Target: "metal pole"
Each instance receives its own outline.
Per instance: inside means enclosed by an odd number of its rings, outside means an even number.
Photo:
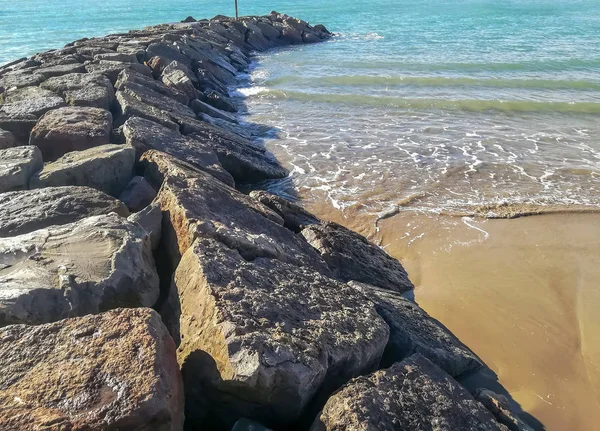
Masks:
[[[235,11],[236,21],[239,17],[238,12],[238,0],[235,0]]]

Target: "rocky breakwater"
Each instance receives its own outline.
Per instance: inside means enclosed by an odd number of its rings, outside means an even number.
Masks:
[[[293,203],[259,190],[244,195],[235,186],[288,175],[236,120],[237,106],[228,93],[238,74],[248,69],[252,53],[281,46],[324,41],[331,36],[328,29],[274,12],[264,17],[193,19],[78,42],[0,67],[0,428],[8,430],[78,430],[83,429],[144,430],[257,429],[259,423],[278,429],[394,429],[513,430],[525,427],[492,391],[478,392],[479,402],[454,379],[483,366],[477,356],[415,304],[401,296],[413,287],[401,264],[359,235],[336,224],[324,222]]]

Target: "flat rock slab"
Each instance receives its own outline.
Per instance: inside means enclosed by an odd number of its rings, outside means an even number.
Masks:
[[[109,143],[112,129],[112,116],[110,112],[104,109],[85,107],[66,107],[48,112],[38,121],[31,134],[30,144],[39,147],[45,161],[54,161],[68,152],[84,150]]]
[[[123,203],[98,190],[86,187],[48,187],[41,189],[9,192],[0,194],[0,237],[9,237],[23,234],[51,226],[68,224],[91,216],[107,214],[114,212],[123,217],[127,217],[129,212]]]
[[[307,268],[298,267],[273,259],[258,258],[249,263],[237,251],[211,239],[199,239],[183,256],[174,276],[174,285],[179,294],[181,309],[180,328],[182,339],[178,352],[186,387],[186,420],[193,426],[213,426],[213,419],[230,427],[239,417],[253,417],[270,426],[294,423],[317,393],[330,393],[350,378],[372,370],[377,366],[388,337],[388,327],[376,313],[370,302],[347,286]],[[209,403],[204,411],[201,405],[205,402]]]
[[[414,288],[400,262],[390,256],[382,249],[371,243],[362,236],[338,224],[330,222],[325,222],[309,226],[302,230],[301,234],[314,248],[318,250],[329,266],[335,277],[343,281],[357,281],[400,292],[404,292]]]
[[[234,181],[230,174],[221,166],[218,158],[209,145],[197,141],[184,136],[179,133],[152,121],[137,117],[133,117],[127,120],[123,128],[127,143],[136,148],[139,155],[148,150],[157,150],[185,161],[210,174],[226,184],[233,186]]]
[[[149,88],[165,96],[175,100],[183,104],[187,105],[189,101],[189,97],[183,93],[166,85],[159,81],[131,70],[123,70],[120,74],[114,88],[119,90],[127,83],[135,83]]]
[[[361,292],[375,304],[378,313],[390,327],[390,338],[382,359],[381,367],[388,367],[416,353],[421,354],[451,375],[455,377],[483,366],[481,360],[442,325],[431,317],[415,303],[408,300],[396,292],[360,283],[350,282],[349,284]]]
[[[159,281],[154,265],[148,233],[139,226],[113,214],[87,218],[71,224],[50,227],[10,238],[0,238],[0,326],[18,323],[37,324],[52,322],[65,318],[97,313],[120,307],[149,307],[154,305],[159,295]]]
[[[335,430],[340,431],[370,430],[387,431],[409,430],[448,431],[508,431],[505,426],[497,422],[490,412],[470,395],[468,391],[442,370],[422,356],[417,354],[385,370],[378,371],[368,376],[355,379],[329,399],[322,412],[312,426],[311,431]]]
[[[20,147],[16,147],[0,150],[0,193],[16,190],[24,190],[28,188],[30,179],[35,173],[42,169],[43,164],[42,155],[38,148],[33,146],[24,146]]]
[[[120,195],[133,176],[135,160],[135,149],[128,145],[116,145],[110,144],[94,147],[87,150],[67,153],[54,162],[46,164],[41,172],[33,176],[30,182],[30,188],[68,186],[85,186],[94,188],[115,197]]]
[[[13,325],[0,330],[0,428],[4,430],[155,430],[172,431],[181,430],[183,425],[183,393],[181,377],[176,359],[174,344],[157,313],[149,309],[120,309],[101,314],[69,319],[39,326]]]
[[[113,86],[110,80],[104,75],[97,73],[74,73],[57,77],[51,78],[43,82],[40,86],[51,90],[63,96],[68,104],[74,106],[81,106],[94,107],[109,110],[115,98],[115,94]]]
[[[205,174],[201,174],[194,178],[181,179],[170,176],[166,178],[156,200],[161,206],[162,211],[167,213],[174,237],[169,242],[169,249],[173,253],[183,254],[196,238],[213,238],[238,251],[248,260],[263,257],[273,258],[296,265],[307,266],[323,273],[329,274],[326,265],[317,253],[298,236],[281,225],[279,216],[258,202]]]
[[[151,69],[147,66],[142,64],[105,60],[100,60],[87,64],[84,69],[89,73],[99,73],[104,75],[113,83],[115,83],[120,73],[124,70],[131,70],[144,75],[151,77],[152,73]]]

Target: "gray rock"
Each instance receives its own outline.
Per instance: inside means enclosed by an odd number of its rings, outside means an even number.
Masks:
[[[62,64],[54,65],[47,67],[38,68],[37,72],[43,75],[47,79],[52,77],[64,75],[72,73],[83,73],[87,70],[84,65],[80,63],[70,63],[66,64]]]
[[[298,233],[305,227],[313,224],[317,224],[321,222],[317,217],[295,204],[285,199],[262,190],[257,190],[250,192],[250,196],[268,207],[282,217],[285,227],[297,233]]]
[[[0,150],[10,148],[15,146],[16,144],[16,140],[14,136],[11,132],[4,130],[0,129]]]
[[[9,117],[22,118],[31,115],[38,117],[50,110],[65,106],[65,101],[57,95],[46,92],[35,98],[34,96],[23,98],[17,101],[6,103],[0,107],[0,115],[4,114]]]
[[[125,122],[134,117],[142,118],[159,124],[171,130],[175,131],[179,131],[179,125],[172,120],[168,113],[142,102],[128,93],[117,90],[116,99],[118,103],[119,115],[115,123],[115,126],[122,126]]]
[[[112,129],[112,116],[109,111],[97,108],[85,107],[65,107],[48,112],[38,121],[31,134],[30,144],[39,147],[45,161],[53,161],[69,152],[83,150],[109,143]]]
[[[299,267],[274,259],[259,258],[249,261],[233,249],[214,240],[204,238],[196,241],[184,254],[174,276],[174,284],[178,290],[181,306],[180,328],[182,339],[178,352],[186,389],[186,421],[190,427],[203,425],[208,428],[220,422],[230,426],[240,417],[252,417],[270,426],[278,426],[282,429],[297,421],[314,397],[330,393],[350,378],[372,370],[377,366],[388,336],[388,328],[365,298],[350,288],[305,267]]]
[[[232,112],[237,112],[237,108],[232,100],[223,94],[213,90],[214,91],[208,91],[206,94],[202,95],[201,100],[223,111]]]
[[[85,68],[89,73],[99,73],[105,75],[113,83],[115,83],[120,73],[124,70],[130,70],[146,76],[151,77],[152,73],[151,69],[145,65],[137,63],[132,63],[104,60],[98,60],[100,61],[95,61],[86,65]]]
[[[107,214],[114,212],[126,218],[130,213],[123,203],[111,197],[100,191],[85,187],[49,187],[33,190],[8,192],[0,194],[0,237],[8,237],[27,233],[50,226],[68,224],[91,216]]]
[[[174,344],[156,312],[149,309],[121,309],[97,315],[87,316],[39,326],[14,325],[0,330],[0,427],[4,430],[118,430],[155,430],[170,431],[181,430],[183,426],[183,393],[181,376],[177,364]]]
[[[42,156],[38,148],[31,146],[21,146],[0,150],[0,193],[16,190],[24,190],[28,188],[30,178],[43,167]]]
[[[237,120],[234,115],[223,111],[197,99],[195,99],[190,103],[190,107],[193,109],[196,114],[201,114],[203,113],[215,118],[221,119],[229,122],[237,124]]]
[[[475,392],[475,398],[487,408],[501,424],[505,425],[510,431],[535,431],[526,423],[511,409],[510,404],[507,398],[490,390],[481,388]]]
[[[272,431],[272,430],[256,422],[243,418],[235,423],[231,431]]]
[[[311,225],[302,230],[301,234],[318,251],[328,264],[335,277],[343,281],[357,281],[400,292],[404,292],[414,287],[410,281],[406,272],[400,263],[389,255],[382,249],[369,242],[362,236],[336,223],[324,222],[317,225]]]
[[[126,82],[119,86],[119,91],[129,95],[137,99],[141,102],[156,108],[165,113],[173,118],[186,117],[195,118],[195,114],[193,110],[187,106],[146,86],[131,82]]]
[[[161,82],[149,77],[140,74],[133,71],[125,70],[120,74],[114,88],[120,90],[127,83],[131,83],[138,84],[144,87],[146,87],[169,98],[173,99],[183,104],[187,105],[190,100],[188,96],[181,92],[168,86]]]
[[[159,79],[163,71],[171,62],[169,59],[159,56],[155,56],[146,61],[146,65],[151,68],[154,78]],[[145,50],[144,53],[145,55]]]
[[[164,225],[170,225],[172,237],[167,238],[168,249],[173,257],[183,254],[196,238],[213,238],[237,251],[246,259],[250,261],[260,257],[273,258],[296,265],[309,267],[328,275],[326,266],[318,254],[298,236],[282,226],[280,217],[269,209],[258,202],[203,173],[199,173],[196,177],[184,179],[171,176],[166,178],[156,200],[161,206],[162,211],[169,215]]]
[[[32,177],[30,183],[30,189],[55,186],[85,186],[94,188],[116,197],[120,195],[133,176],[135,160],[135,149],[128,145],[116,145],[110,144],[92,148],[82,151],[77,151],[66,154],[54,162],[46,164],[42,171]]]
[[[132,117],[125,124],[123,128],[127,143],[135,147],[139,155],[148,150],[158,150],[177,158],[184,160],[199,169],[203,170],[229,185],[234,185],[233,179],[229,173],[223,169],[217,157],[210,146],[189,138],[156,123],[142,118]]]
[[[257,135],[252,130],[239,124],[227,121],[212,117],[208,115],[202,113],[197,116],[201,120],[227,132],[234,134],[246,140],[251,140]]]
[[[236,73],[229,70],[215,63],[210,60],[203,60],[199,62],[199,68],[204,69],[221,82],[226,85],[231,85],[235,84],[237,80]]]
[[[135,176],[127,185],[119,197],[119,200],[126,204],[130,211],[137,212],[146,207],[153,201],[157,194],[156,190],[154,189],[144,177],[139,176]]]
[[[194,124],[191,136],[198,141],[210,146],[217,155],[221,164],[233,177],[238,183],[247,183],[256,182],[264,179],[283,178],[287,177],[287,172],[271,154],[263,147],[259,146],[240,136],[208,124]]]
[[[159,294],[159,281],[152,256],[150,238],[144,229],[114,214],[90,217],[71,224],[50,227],[10,238],[0,238],[0,326],[19,323],[40,324],[56,321],[64,318],[97,313],[120,307],[150,307],[157,301]]]
[[[177,61],[184,64],[189,67],[191,63],[190,59],[179,52],[179,50],[175,46],[164,43],[152,43],[146,50],[146,61],[155,56],[159,56],[168,59],[172,61]]]
[[[22,116],[12,116],[5,114],[7,113],[0,112],[0,128],[1,128],[12,133],[16,141],[16,145],[27,145],[29,142],[29,137],[31,132],[37,121],[37,117],[33,115],[29,114]]]
[[[161,76],[162,82],[166,85],[186,95],[191,100],[196,98],[198,94],[198,91],[194,85],[193,77],[197,81],[194,75],[189,72],[189,73],[182,69],[169,69],[169,66],[163,70]]]
[[[126,63],[139,63],[138,59],[136,55],[131,53],[125,53],[119,52],[115,53],[111,52],[112,53],[104,53],[98,54],[94,56],[94,60],[104,60],[121,62]]]
[[[455,377],[483,366],[481,360],[442,325],[431,317],[415,303],[408,300],[396,292],[360,283],[351,282],[348,284],[360,291],[375,304],[377,312],[386,322],[390,328],[390,338],[382,359],[381,366],[388,367],[416,353],[421,354],[451,375]]]
[[[2,97],[2,102],[6,104],[11,103],[19,102],[36,99],[40,99],[54,97],[58,97],[58,94],[50,90],[35,86],[29,87],[23,87],[6,91]]]
[[[110,109],[115,98],[114,90],[111,82],[106,76],[96,73],[83,73],[79,74],[70,74],[58,77],[52,78],[42,83],[41,87],[49,89],[56,92],[65,98],[67,103],[73,106],[84,106],[100,108],[108,110]]]
[[[10,72],[0,76],[0,86],[6,89],[15,88],[19,88],[29,86],[37,86],[46,79],[42,74],[34,72],[27,70],[18,70],[14,72]]]
[[[378,371],[370,375],[356,378],[331,397],[311,427],[311,431],[324,431],[329,430],[344,431],[367,430],[390,431],[404,430],[475,431],[507,431],[506,427],[497,422],[494,417],[461,386],[442,370],[421,355],[417,354],[385,370]]]
[[[280,31],[273,26],[272,24],[268,24],[260,21],[255,23],[256,27],[258,27],[262,33],[269,41],[273,42],[278,41],[281,35]]]
[[[150,235],[153,251],[157,250],[160,244],[162,233],[162,218],[163,220],[162,212],[158,204],[154,203],[133,214],[128,217],[129,221],[137,223],[147,231]]]

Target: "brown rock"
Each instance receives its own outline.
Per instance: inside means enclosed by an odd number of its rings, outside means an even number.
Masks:
[[[400,263],[380,248],[369,242],[362,236],[336,223],[324,222],[323,223],[306,227],[301,233],[308,242],[319,251],[336,277],[343,281],[358,281],[399,292],[403,292],[414,288],[406,272]]]
[[[186,418],[189,425],[211,428],[218,422],[230,426],[241,417],[253,417],[270,426],[295,423],[315,396],[330,393],[350,378],[373,369],[378,363],[388,336],[388,328],[364,297],[346,286],[307,268],[298,267],[275,259],[257,258],[250,262],[233,249],[210,239],[199,239],[183,256],[173,278],[181,303],[181,343],[178,354],[186,387]]]
[[[506,427],[497,422],[494,417],[461,386],[442,370],[421,355],[417,354],[385,370],[378,371],[368,376],[356,378],[331,397],[311,427],[311,431],[333,430],[338,431],[372,430],[385,431],[410,430],[437,431],[507,431]]]
[[[39,147],[45,161],[54,161],[68,152],[84,150],[109,143],[112,129],[112,116],[109,111],[97,108],[81,107],[66,107],[47,112],[38,122],[32,131],[29,144]]]
[[[526,423],[513,411],[507,398],[490,390],[481,388],[476,391],[475,398],[483,404],[496,418],[499,422],[503,424],[511,431],[533,431],[533,428]]]
[[[176,360],[174,344],[157,314],[149,309],[121,309],[101,314],[71,319],[39,326],[13,325],[0,330],[0,428],[4,430],[137,430],[178,431],[183,429],[183,393],[181,377]]]

